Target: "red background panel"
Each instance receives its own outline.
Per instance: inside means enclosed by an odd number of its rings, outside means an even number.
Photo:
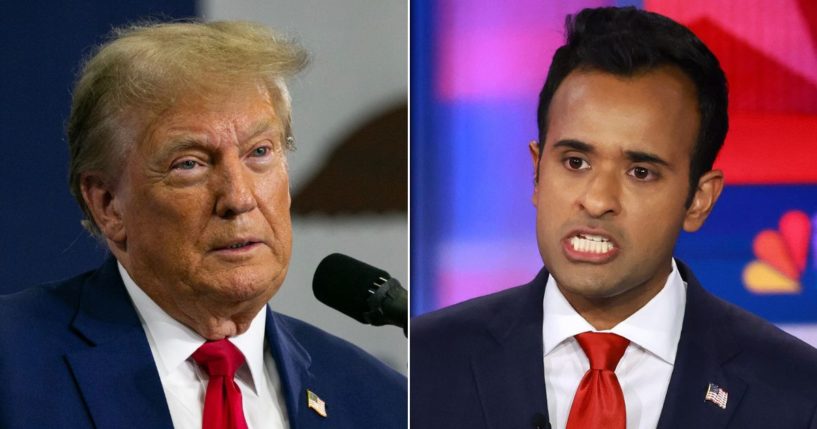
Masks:
[[[716,166],[725,170],[728,184],[770,184],[817,183],[817,47],[817,3],[812,0],[772,0],[747,2],[694,0],[646,0],[645,8],[671,17],[688,26],[706,43],[719,59],[726,73],[730,87],[730,132]]]
[[[799,183],[817,183],[817,159],[815,137],[817,133],[817,115],[778,114],[733,112],[730,117],[730,130],[725,144],[716,163],[716,168],[723,169],[728,184]]]

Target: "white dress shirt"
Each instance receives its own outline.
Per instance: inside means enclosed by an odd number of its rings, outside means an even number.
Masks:
[[[204,399],[209,376],[192,360],[191,356],[206,340],[185,325],[172,318],[138,287],[121,264],[118,264],[120,274],[145,330],[150,348],[160,376],[174,428],[179,429],[201,429]],[[250,429],[289,428],[285,402],[274,360],[265,341],[266,306],[256,315],[247,331],[229,339],[244,355],[245,363],[236,371],[235,380],[241,390],[244,415]]]
[[[574,335],[584,332],[611,332],[631,340],[615,371],[623,392],[628,429],[653,429],[657,426],[672,372],[682,327],[686,298],[686,285],[681,278],[673,258],[672,270],[662,290],[645,305],[629,317],[608,331],[597,331],[575,311],[558,288],[553,277],[549,277],[543,300],[543,324],[544,368],[549,418],[554,429],[565,428],[574,396],[580,381],[589,367],[589,361]]]

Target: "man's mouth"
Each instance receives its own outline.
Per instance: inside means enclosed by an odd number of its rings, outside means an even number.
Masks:
[[[611,241],[607,238],[599,235],[585,234],[577,234],[572,237],[569,240],[570,245],[574,251],[578,252],[600,254],[610,253],[615,247]]]
[[[252,244],[254,244],[254,242],[248,241],[246,242],[236,243],[226,247],[228,249],[237,249],[248,246]]]
[[[233,241],[224,242],[220,244],[213,247],[213,250],[221,252],[242,252],[247,251],[257,246],[262,242],[254,238],[241,238]]]
[[[569,261],[584,263],[601,264],[609,262],[616,258],[620,250],[616,240],[602,231],[575,230],[561,240],[563,252]]]

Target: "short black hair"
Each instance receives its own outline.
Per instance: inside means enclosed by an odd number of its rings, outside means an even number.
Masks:
[[[698,181],[703,174],[711,169],[718,153],[724,142],[728,128],[728,93],[726,77],[716,57],[692,31],[680,24],[664,16],[632,7],[583,9],[576,16],[568,15],[566,19],[566,43],[555,52],[545,83],[540,93],[537,113],[540,157],[543,150],[547,133],[549,107],[556,90],[565,78],[576,69],[601,71],[621,76],[630,76],[665,66],[677,67],[695,84],[700,118],[700,128],[691,158],[690,169],[690,189],[686,205],[691,203]]]

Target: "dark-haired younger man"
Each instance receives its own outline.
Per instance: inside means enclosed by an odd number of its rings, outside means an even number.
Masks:
[[[413,320],[411,343],[412,428],[520,428],[524,427],[583,428],[817,428],[817,351],[760,319],[705,292],[688,267],[671,256],[680,231],[698,231],[713,208],[723,187],[723,173],[711,168],[727,132],[727,94],[725,77],[716,58],[688,29],[660,15],[630,8],[586,9],[568,21],[567,43],[556,52],[539,101],[540,140],[529,145],[536,177],[532,201],[537,210],[537,240],[545,267],[530,284],[470,301]]]

